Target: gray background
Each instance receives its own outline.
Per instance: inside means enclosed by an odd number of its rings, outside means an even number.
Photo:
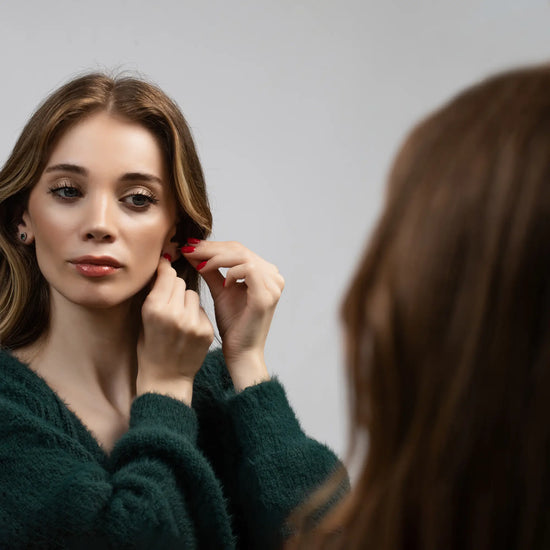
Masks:
[[[288,282],[268,339],[267,359],[270,368],[283,382],[305,430],[344,455],[346,448],[346,401],[338,310],[341,298],[381,205],[385,174],[397,146],[413,122],[462,87],[490,72],[522,63],[550,60],[550,2],[546,0],[331,0],[202,0],[174,0],[18,1],[0,1],[0,65],[2,77],[0,103],[0,160],[4,162],[29,114],[51,89],[86,69],[116,69],[138,71],[156,82],[179,103],[193,130],[207,178],[214,215],[214,239],[240,241],[278,266]]]

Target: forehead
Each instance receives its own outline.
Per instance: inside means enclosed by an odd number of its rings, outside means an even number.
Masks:
[[[150,173],[166,181],[167,168],[163,153],[154,135],[143,126],[106,112],[102,112],[93,114],[69,128],[61,137],[55,145],[46,166],[61,164],[72,164],[82,166],[90,172],[108,173],[112,175],[118,172],[145,172]]]

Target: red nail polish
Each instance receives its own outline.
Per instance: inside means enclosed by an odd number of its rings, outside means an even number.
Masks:
[[[188,238],[187,241],[190,244],[195,245],[200,243],[201,241],[199,239],[193,238]]]
[[[224,279],[223,282],[223,287],[227,286],[226,285],[226,279]]]
[[[166,253],[164,255],[163,253],[163,258],[167,259],[170,263],[172,260],[172,258],[170,254]]]
[[[195,247],[191,246],[184,246],[181,248],[181,252],[185,254],[187,253],[191,253],[195,251]]]
[[[202,270],[200,269],[204,268],[207,263],[207,261],[202,261],[204,262],[200,262],[196,267],[197,270]]]

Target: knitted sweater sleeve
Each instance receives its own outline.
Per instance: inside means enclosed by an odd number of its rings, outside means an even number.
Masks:
[[[240,459],[236,473],[238,486],[238,504],[241,517],[246,518],[246,540],[249,547],[266,549],[279,548],[284,538],[290,534],[285,521],[293,510],[308,497],[313,490],[320,487],[342,465],[334,454],[326,445],[306,436],[302,430],[295,415],[288,402],[283,388],[277,380],[272,380],[247,389],[228,400],[228,409],[240,447]],[[340,490],[347,491],[346,480]]]
[[[32,414],[18,402],[0,396],[0,548],[171,548],[174,541],[181,542],[183,548],[232,548],[233,539],[221,489],[210,466],[196,446],[197,422],[194,412],[183,403],[162,395],[146,394],[136,399],[133,403],[129,430],[117,443],[105,464],[99,463],[83,445],[40,415]]]
[[[335,454],[325,445],[308,437],[303,431],[289,403],[282,385],[275,379],[250,387],[239,393],[235,392],[228,381],[221,351],[211,355],[202,375],[211,378],[209,385],[204,379],[198,381],[211,389],[205,394],[203,387],[197,388],[195,406],[199,414],[200,430],[199,439],[224,486],[231,508],[236,533],[242,547],[266,550],[280,547],[284,538],[289,534],[285,521],[295,508],[342,466]],[[338,497],[348,490],[347,478],[342,483]]]

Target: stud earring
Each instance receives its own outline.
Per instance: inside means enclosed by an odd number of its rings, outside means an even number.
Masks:
[[[23,242],[25,242],[27,238],[27,234],[24,232],[23,231],[20,235],[20,240]]]

